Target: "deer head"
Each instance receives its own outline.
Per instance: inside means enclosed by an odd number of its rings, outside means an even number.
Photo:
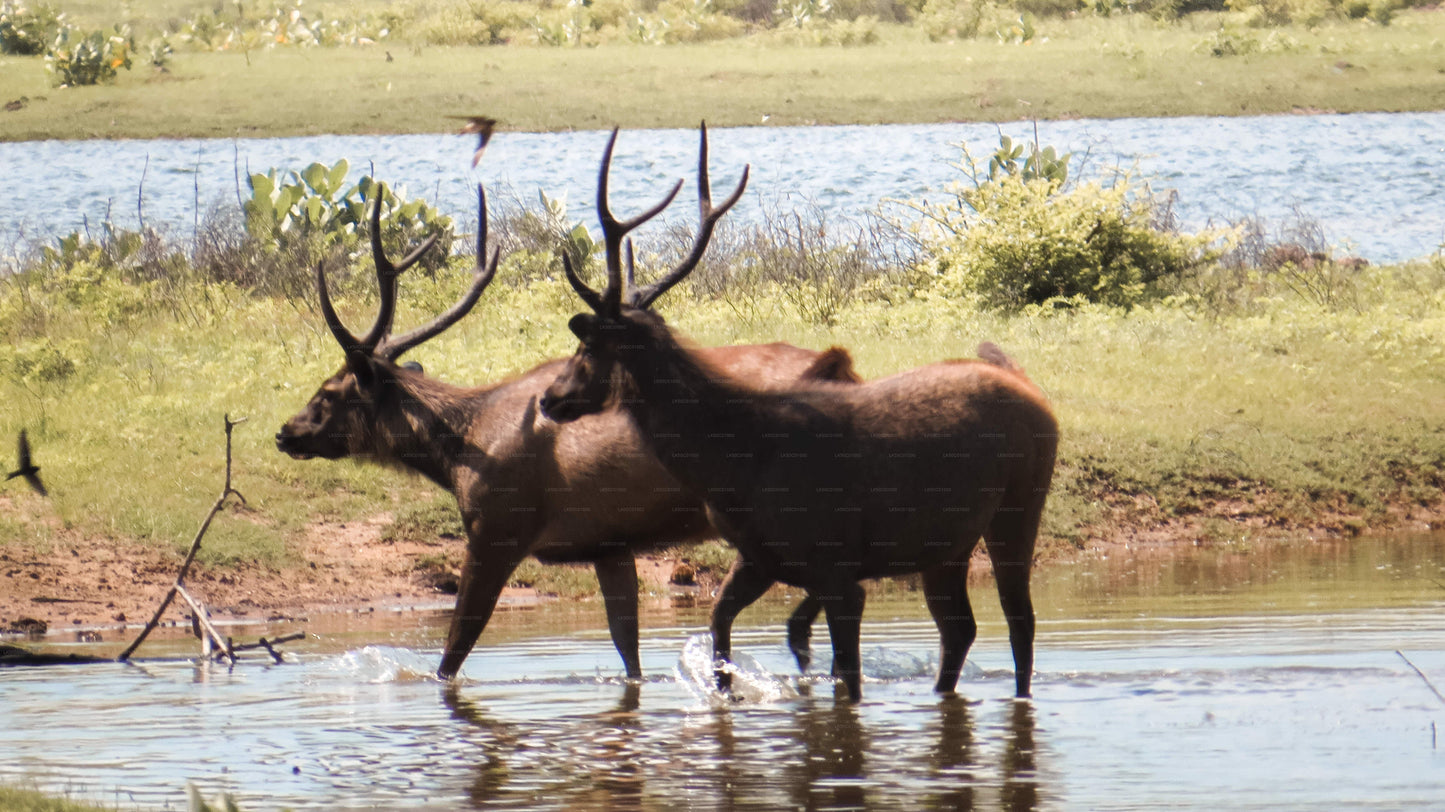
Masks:
[[[335,459],[358,453],[374,453],[374,431],[379,422],[378,405],[383,395],[400,379],[422,375],[418,367],[396,365],[399,356],[444,331],[468,314],[496,273],[499,251],[486,260],[487,224],[485,192],[478,184],[477,259],[472,283],[461,299],[434,320],[397,337],[391,334],[399,275],[418,261],[436,242],[436,235],[431,235],[399,262],[392,262],[385,254],[380,237],[380,191],[370,213],[370,237],[380,295],[378,314],[371,328],[359,339],[341,321],[332,304],[323,265],[317,264],[316,277],[320,305],[325,322],[345,354],[345,366],[323,383],[304,408],[284,424],[275,437],[278,450],[300,460],[315,457]]]
[[[620,222],[611,211],[608,199],[608,176],[618,132],[613,130],[605,149],[599,174],[597,208],[603,231],[607,273],[606,287],[599,293],[582,281],[565,253],[563,258],[566,277],[574,290],[593,312],[576,314],[567,325],[582,343],[555,382],[549,387],[540,405],[545,414],[561,423],[603,410],[619,388],[616,367],[620,353],[638,351],[639,345],[628,336],[661,322],[650,310],[652,304],[694,270],[702,258],[718,221],[743,196],[750,169],[746,166],[734,191],[716,208],[712,204],[708,168],[708,142],[705,123],[700,128],[700,150],[698,177],[699,225],[691,251],[682,261],[653,283],[639,287],[633,284],[634,260],[631,242],[625,235],[663,211],[681,190],[681,179],[660,203],[631,219]],[[626,246],[626,277],[624,282],[622,253]]]

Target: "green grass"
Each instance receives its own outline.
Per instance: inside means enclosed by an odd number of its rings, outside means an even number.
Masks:
[[[1218,15],[1194,15],[1166,25],[1141,15],[1039,21],[1041,36],[1023,46],[988,38],[932,43],[916,28],[885,26],[879,43],[849,48],[788,45],[758,37],[660,47],[615,42],[591,49],[514,45],[487,47],[386,46],[276,49],[256,52],[180,52],[163,75],[140,63],[113,85],[62,90],[51,88],[40,57],[0,57],[0,100],[29,99],[23,108],[0,115],[0,140],[144,137],[254,137],[328,133],[445,132],[458,127],[447,115],[483,113],[497,117],[508,130],[545,131],[609,127],[687,127],[704,118],[715,125],[794,124],[925,122],[1035,118],[1263,114],[1303,109],[1403,111],[1445,109],[1445,13],[1408,10],[1387,27],[1359,21],[1279,29],[1275,40],[1266,30],[1230,27],[1231,36],[1253,40],[1262,52],[1230,57],[1211,57],[1203,45],[1221,29]]]
[[[1007,316],[940,299],[852,302],[828,328],[803,321],[783,302],[753,302],[753,319],[740,322],[735,303],[677,295],[665,308],[676,328],[702,344],[787,340],[807,347],[848,346],[870,378],[949,357],[969,356],[982,340],[995,341],[1016,357],[1048,393],[1061,421],[1064,441],[1046,529],[1051,544],[1073,545],[1108,536],[1126,524],[1196,517],[1219,519],[1240,532],[1381,521],[1401,505],[1438,503],[1445,451],[1445,265],[1369,269],[1357,282],[1356,307],[1330,309],[1278,291],[1235,313],[1212,313],[1197,305],[1159,304],[1126,312],[1095,307]],[[318,518],[348,520],[387,511],[399,516],[404,534],[455,528],[450,503],[420,478],[352,462],[296,461],[275,451],[271,435],[342,361],[318,314],[284,302],[233,295],[212,297],[208,309],[162,309],[104,331],[81,317],[55,324],[49,339],[70,345],[78,370],[66,381],[38,385],[12,374],[0,379],[0,438],[27,428],[53,495],[45,501],[11,484],[4,493],[14,502],[0,526],[0,546],[36,547],[60,526],[121,543],[185,547],[223,482],[223,413],[249,419],[235,431],[235,486],[250,500],[247,511],[226,511],[208,536],[205,554],[211,562],[294,563],[303,527]],[[562,325],[578,304],[560,281],[494,285],[471,317],[413,353],[432,373],[457,383],[491,382],[572,350],[573,341]],[[461,272],[403,280],[398,328],[432,317],[411,307],[417,301],[448,301],[461,288]],[[352,300],[342,310],[354,324],[369,320],[371,303]],[[2,285],[0,303],[18,294],[17,285]]]
[[[93,812],[97,810],[109,810],[115,807],[94,805],[51,796],[36,791],[14,787],[0,786],[0,810],[7,812]]]

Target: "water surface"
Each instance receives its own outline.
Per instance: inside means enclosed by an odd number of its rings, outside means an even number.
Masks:
[[[1161,192],[1177,191],[1178,211],[1189,228],[1261,215],[1278,228],[1300,212],[1324,225],[1329,242],[1379,263],[1433,254],[1445,238],[1445,112],[1215,118],[1120,119],[1038,122],[1037,139],[1077,155],[1076,174],[1095,178],[1134,168]],[[372,165],[377,176],[437,203],[444,211],[472,221],[477,175],[469,173],[473,137],[416,134],[412,136],[328,136],[268,139],[0,142],[0,171],[12,188],[28,190],[24,205],[0,208],[0,234],[58,235],[110,218],[129,228],[142,219],[176,237],[189,238],[198,215],[218,204],[236,210],[248,172],[349,159],[355,178]],[[1033,124],[956,123],[925,125],[727,128],[712,131],[714,184],[731,184],[745,162],[753,167],[749,193],[732,217],[743,220],[814,204],[834,219],[861,217],[888,199],[936,197],[949,183],[963,180],[952,166],[963,142],[985,162],[1001,131],[1016,139],[1034,139]],[[597,165],[606,136],[602,131],[549,134],[502,133],[489,148],[479,178],[531,202],[539,190],[569,201],[573,218],[595,228],[592,203]],[[689,130],[625,131],[614,166],[614,198],[620,211],[642,210],[678,177],[691,176],[696,166],[696,133]],[[681,221],[695,210],[677,207]]]
[[[371,628],[345,625],[298,646],[284,666],[249,660],[234,669],[181,661],[0,671],[6,734],[0,737],[0,779],[143,808],[183,808],[185,783],[235,793],[245,808],[714,809],[1210,809],[1436,809],[1445,796],[1444,705],[1425,680],[1445,687],[1445,536],[1236,551],[1202,550],[1168,556],[1128,551],[1042,569],[1036,579],[1040,619],[1034,700],[1015,702],[1005,632],[989,582],[973,590],[982,628],[957,697],[940,699],[931,690],[937,636],[916,595],[902,590],[871,600],[865,620],[865,702],[838,704],[829,681],[798,676],[781,642],[785,599],[758,605],[740,617],[741,702],[710,692],[702,610],[653,606],[643,640],[644,684],[625,685],[595,605],[563,605],[501,613],[452,689],[428,677],[438,659],[444,616],[396,614]],[[174,654],[192,645],[172,640],[150,654]],[[827,671],[826,645],[814,654]]]

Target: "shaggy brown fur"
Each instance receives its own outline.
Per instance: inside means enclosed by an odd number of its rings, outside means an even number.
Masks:
[[[740,553],[740,562],[723,587],[711,620],[716,657],[728,658],[734,616],[778,581],[804,588],[824,605],[834,652],[834,671],[856,701],[861,695],[859,636],[864,593],[859,580],[921,572],[927,603],[943,638],[937,691],[952,692],[977,629],[967,595],[966,567],[979,538],[986,538],[1011,638],[1018,696],[1030,695],[1035,619],[1029,593],[1029,575],[1041,514],[1054,471],[1058,426],[1042,394],[996,346],[979,348],[986,361],[943,362],[861,384],[800,383],[780,391],[767,391],[729,377],[705,356],[681,343],[659,317],[644,308],[693,269],[716,219],[739,196],[742,186],[717,211],[709,205],[705,130],[698,172],[702,224],[692,255],[641,296],[622,304],[619,262],[609,261],[609,288],[591,292],[569,268],[569,281],[594,312],[575,315],[569,325],[582,344],[542,400],[542,411],[560,421],[577,420],[602,408],[620,385],[631,391],[620,403],[659,460],[685,486],[703,496],[713,525]],[[609,248],[622,240],[599,192],[599,207]],[[612,156],[610,143],[601,167],[604,180]],[[728,674],[719,669],[719,687],[727,688]]]
[[[358,457],[422,474],[455,496],[468,537],[467,557],[439,674],[446,679],[455,675],[485,627],[514,568],[530,554],[545,562],[592,562],[604,596],[609,628],[630,677],[639,677],[636,552],[714,536],[698,497],[680,486],[651,455],[624,414],[612,411],[562,426],[540,415],[537,405],[545,387],[565,368],[562,361],[549,361],[524,374],[489,387],[455,387],[396,363],[398,355],[462,318],[490,279],[491,270],[479,268],[478,280],[460,305],[430,324],[395,340],[389,336],[396,276],[410,264],[406,259],[393,267],[381,253],[373,217],[373,241],[382,275],[382,311],[371,331],[359,340],[341,326],[329,304],[324,276],[317,277],[325,316],[347,355],[347,365],[322,384],[305,408],[288,421],[276,436],[277,449],[298,459]],[[856,381],[849,356],[841,348],[818,353],[779,343],[702,350],[708,361],[761,387],[777,387],[806,373]],[[485,257],[485,218],[481,218],[478,257]],[[805,602],[800,609],[810,622],[817,610]]]

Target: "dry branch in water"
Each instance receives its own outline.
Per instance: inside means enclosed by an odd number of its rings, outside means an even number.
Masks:
[[[1417,666],[1399,649],[1394,652],[1417,674],[1436,697],[1443,703],[1445,703],[1445,695],[1442,694],[1424,672]]]
[[[190,605],[208,655],[211,642],[234,664],[236,660],[235,651],[229,640],[221,636],[206,616],[204,609],[184,588],[184,580],[200,548],[202,540],[212,521],[224,506],[228,498],[234,494],[244,506],[246,498],[232,486],[232,431],[235,426],[245,421],[246,417],[232,422],[228,414],[224,416],[226,438],[226,456],[224,489],[203,521],[181,566],[173,585],[150,620],[146,624],[138,636],[116,659],[124,663],[159,624],[161,617],[177,595]]]

